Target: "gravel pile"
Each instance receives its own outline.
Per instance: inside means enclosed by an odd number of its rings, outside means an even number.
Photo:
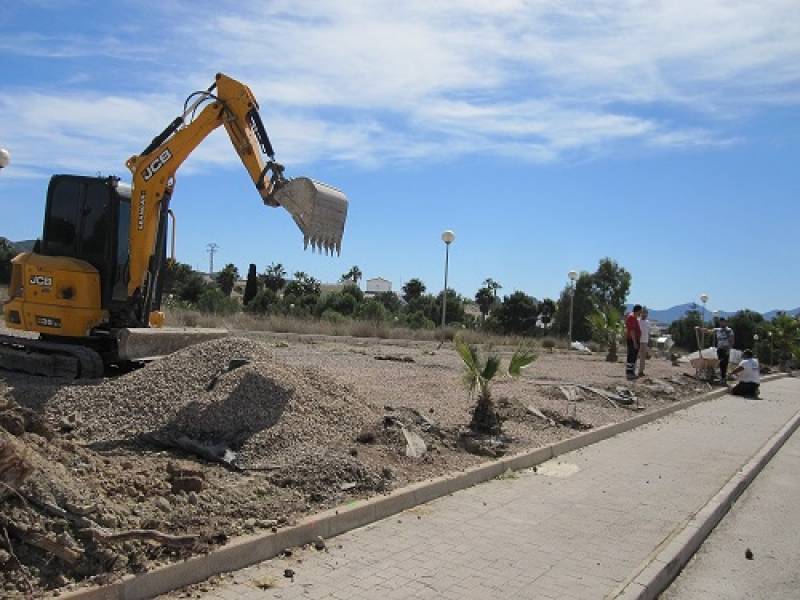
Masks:
[[[144,434],[156,434],[161,438],[183,436],[200,441],[230,446],[236,453],[238,466],[258,466],[265,463],[280,464],[289,460],[301,449],[329,447],[340,439],[344,444],[351,441],[365,424],[377,419],[376,410],[361,400],[347,387],[317,368],[289,366],[276,361],[271,347],[253,340],[230,338],[192,346],[129,374],[92,385],[62,387],[48,403],[47,410],[51,419],[70,419],[76,435],[94,442],[133,440]],[[229,371],[230,365],[241,365]]]

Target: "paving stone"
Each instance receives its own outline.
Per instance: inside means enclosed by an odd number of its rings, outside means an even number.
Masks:
[[[524,471],[514,479],[494,480],[428,503],[422,520],[411,511],[328,540],[329,554],[303,553],[296,582],[312,583],[295,597],[282,589],[261,591],[260,598],[337,598],[349,591],[352,599],[404,600],[414,598],[478,598],[497,597],[582,599],[603,597],[619,587],[678,525],[704,505],[725,483],[800,407],[800,380],[782,379],[762,385],[762,403],[727,396],[712,400],[583,449],[556,457],[555,462],[579,467],[570,476],[558,477]],[[214,590],[224,600],[233,600],[242,584],[226,583]],[[279,562],[274,560],[255,566],[252,577],[278,572]]]

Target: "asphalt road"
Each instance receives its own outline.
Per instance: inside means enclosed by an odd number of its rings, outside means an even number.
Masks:
[[[668,590],[661,596],[662,600],[769,599],[800,599],[800,544],[797,539],[800,526],[800,431],[797,431],[786,443],[735,504]]]

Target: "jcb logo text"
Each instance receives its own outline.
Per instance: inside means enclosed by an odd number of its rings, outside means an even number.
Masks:
[[[142,174],[144,181],[149,181],[160,169],[166,162],[172,158],[172,155],[169,149],[167,148],[156,158],[148,165]]]
[[[52,277],[46,276],[31,276],[29,282],[32,285],[40,286],[45,287],[51,287],[53,282]]]

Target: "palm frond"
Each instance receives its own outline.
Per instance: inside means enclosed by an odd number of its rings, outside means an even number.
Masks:
[[[467,389],[471,395],[479,384],[480,376],[469,371],[465,371],[462,377],[462,381],[464,385]]]
[[[475,373],[480,373],[480,363],[477,348],[468,344],[461,339],[457,339],[455,342],[455,347],[464,364],[468,371]]]
[[[487,382],[495,376],[499,370],[500,366],[500,358],[496,355],[489,355],[486,360],[481,376],[482,379]]]
[[[509,376],[516,377],[520,376],[521,370],[527,367],[537,359],[537,354],[527,347],[522,346],[515,351],[510,360],[507,371]]]

